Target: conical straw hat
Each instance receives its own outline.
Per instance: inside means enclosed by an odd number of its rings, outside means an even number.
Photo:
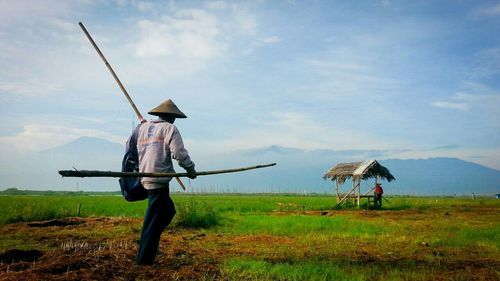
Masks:
[[[167,114],[175,116],[177,118],[187,118],[187,116],[181,111],[179,109],[172,100],[168,99],[156,107],[150,110],[148,113],[152,115],[158,115],[156,116]]]

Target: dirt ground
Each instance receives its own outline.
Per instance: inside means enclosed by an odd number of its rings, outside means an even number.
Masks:
[[[3,235],[26,233],[40,244],[45,244],[52,248],[45,251],[12,249],[0,253],[0,280],[185,280],[217,278],[221,253],[188,246],[206,238],[205,234],[187,230],[179,231],[168,230],[168,235],[163,235],[156,263],[151,266],[135,266],[135,259],[138,234],[125,232],[117,236],[113,229],[119,226],[136,232],[142,223],[141,219],[119,218],[96,218],[88,219],[72,218],[41,223],[37,226],[22,223],[3,226]],[[97,230],[99,234],[93,235],[91,230]]]
[[[0,280],[215,280],[226,279],[220,269],[225,259],[233,257],[252,257],[259,258],[258,250],[278,246],[282,248],[297,247],[296,240],[286,236],[260,235],[240,235],[198,230],[180,229],[168,230],[162,237],[159,254],[155,264],[151,266],[135,266],[135,257],[142,219],[128,218],[69,218],[64,219],[32,223],[19,223],[0,226],[0,231],[5,248],[9,241],[24,241],[23,246],[0,251]],[[457,280],[456,275],[463,275],[463,280],[497,280],[500,264],[498,259],[482,259],[480,253],[473,253],[474,249],[464,249],[453,253],[456,257],[448,261],[440,259],[441,272],[434,280]],[[403,269],[409,262],[417,268],[426,267],[429,261],[424,258],[423,254],[438,256],[450,253],[435,247],[426,249],[426,245],[422,245],[422,249],[418,249],[419,256],[407,257],[395,255],[382,255],[369,252],[370,245],[357,245],[357,249],[350,252],[348,258],[340,256],[334,258],[352,265],[382,267],[398,266]],[[405,212],[384,212],[384,217],[389,220],[396,219],[400,216],[413,216],[417,218],[426,215],[419,211]],[[265,257],[267,262],[287,262],[288,256],[278,255],[274,257]],[[335,216],[335,211],[328,212],[302,212],[302,214],[316,216]],[[379,212],[352,212],[367,219],[376,218]],[[295,251],[303,251],[303,256],[313,255],[315,251],[328,251],[317,247],[313,249],[300,249]],[[286,215],[291,213],[281,212],[274,215]],[[339,240],[338,243],[349,242]]]
[[[12,249],[0,252],[0,280],[192,280],[207,280],[220,279],[219,265],[226,256],[252,255],[253,249],[258,243],[262,246],[278,243],[292,243],[285,238],[265,235],[253,236],[236,236],[220,234],[209,234],[195,230],[184,229],[178,230],[167,230],[162,237],[159,251],[155,264],[148,266],[136,266],[135,260],[138,244],[139,230],[142,223],[142,219],[118,218],[71,218],[35,223],[20,223],[4,226],[1,233],[7,236],[23,233],[40,244],[48,245],[51,249],[45,251],[30,249]],[[132,230],[133,234],[125,232],[120,234],[112,230],[118,227]],[[100,233],[93,236],[92,231]]]

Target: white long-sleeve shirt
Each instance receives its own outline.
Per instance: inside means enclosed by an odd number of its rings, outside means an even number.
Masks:
[[[195,164],[191,160],[187,151],[184,147],[181,135],[178,130],[174,125],[162,120],[156,120],[152,121],[148,121],[140,125],[137,140],[137,148],[139,160],[139,172],[175,172],[172,163],[172,158],[178,161],[178,164],[186,170],[194,169]],[[164,187],[172,178],[156,178],[144,177],[140,180],[145,189],[154,189]]]

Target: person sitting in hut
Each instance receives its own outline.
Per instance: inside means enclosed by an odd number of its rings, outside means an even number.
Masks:
[[[375,206],[378,210],[379,209],[382,207],[382,199],[383,189],[380,183],[377,183],[374,190],[374,200]]]

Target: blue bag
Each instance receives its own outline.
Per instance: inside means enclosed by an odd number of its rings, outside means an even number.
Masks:
[[[126,200],[131,202],[136,201],[145,200],[148,196],[146,189],[142,185],[139,177],[128,177],[124,178],[120,178],[119,182],[122,194]],[[126,144],[125,154],[122,161],[122,172],[139,172],[139,165],[137,147],[137,139],[139,124],[136,128],[128,140]]]

